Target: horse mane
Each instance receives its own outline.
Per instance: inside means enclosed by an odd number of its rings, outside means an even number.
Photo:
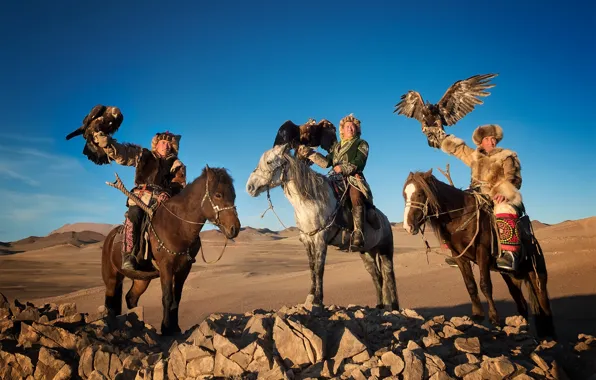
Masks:
[[[176,196],[172,197],[172,199],[185,199],[187,195],[194,194],[197,190],[204,191],[204,184],[201,184],[201,188],[197,189],[199,182],[207,176],[207,168],[205,167],[202,171],[200,175],[191,182],[186,185]],[[233,179],[228,172],[226,168],[213,168],[209,167],[209,171],[214,175],[216,182],[225,186],[230,186],[234,192],[233,183]],[[203,199],[198,199],[199,203]]]
[[[327,198],[328,192],[327,179],[323,175],[318,173],[311,169],[307,163],[292,156],[287,153],[284,153],[284,158],[288,164],[288,175],[294,183],[301,199],[317,201],[322,201]]]
[[[418,171],[411,173],[406,183],[412,182],[425,193],[428,200],[428,215],[437,214],[449,210],[463,207],[467,193],[457,188],[439,180],[433,174]],[[440,222],[439,218],[429,218],[429,221],[434,231],[438,233]]]

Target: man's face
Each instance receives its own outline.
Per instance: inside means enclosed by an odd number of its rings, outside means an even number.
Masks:
[[[353,122],[348,122],[343,125],[343,135],[345,139],[349,139],[353,137],[355,135],[356,131],[357,128]]]
[[[171,150],[171,145],[168,141],[164,140],[160,140],[157,145],[156,147],[156,151],[159,155],[163,157],[167,156],[170,152]]]
[[[488,153],[489,153],[496,147],[497,141],[495,137],[491,136],[487,136],[486,138],[485,136],[481,142],[481,147]]]

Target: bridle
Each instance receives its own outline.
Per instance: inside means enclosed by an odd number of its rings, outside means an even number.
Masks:
[[[215,221],[212,223],[220,228],[220,223],[219,214],[224,211],[229,210],[234,210],[235,213],[237,213],[236,209],[236,205],[234,205],[226,207],[220,207],[217,205],[215,205],[210,195],[209,188],[209,179],[207,175],[206,182],[206,191],[201,203],[202,208],[205,201],[205,200],[209,200],[211,206],[215,213]]]
[[[422,215],[420,219],[419,225],[423,225],[426,220],[430,218],[427,216],[428,210],[428,204],[429,202],[428,197],[424,203],[415,201],[407,201],[405,205],[406,207],[410,207],[410,208],[422,210]]]

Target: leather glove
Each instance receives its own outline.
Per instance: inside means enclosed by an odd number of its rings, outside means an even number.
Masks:
[[[434,127],[428,127],[423,123],[422,131],[427,137],[428,145],[434,148],[440,148],[443,141],[447,136],[446,132],[442,128]]]
[[[308,158],[312,152],[312,149],[309,147],[305,145],[299,145],[296,151],[298,156],[305,158]]]
[[[104,133],[100,131],[101,132],[95,132],[93,135],[94,140],[97,145],[102,148],[106,148],[109,144],[111,139],[110,140],[110,136],[105,135]]]

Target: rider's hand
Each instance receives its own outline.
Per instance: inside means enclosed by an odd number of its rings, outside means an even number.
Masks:
[[[97,144],[99,147],[104,148],[108,146],[109,144],[109,136],[105,135],[104,133],[100,131],[101,132],[95,132],[93,135],[94,140]]]
[[[338,165],[336,165],[333,169],[334,172],[339,174],[340,172],[341,174],[341,167]]]
[[[303,145],[299,145],[297,149],[297,154],[302,157],[307,158],[311,153],[311,149],[307,146]]]
[[[493,197],[493,199],[494,203],[498,204],[504,202],[506,200],[505,196],[501,195],[502,194],[498,194]]]

